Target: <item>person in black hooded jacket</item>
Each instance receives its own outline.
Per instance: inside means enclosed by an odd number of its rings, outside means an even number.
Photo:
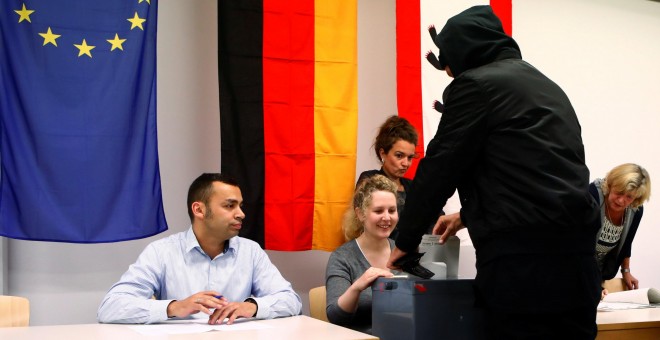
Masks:
[[[454,79],[443,93],[444,111],[436,135],[429,143],[426,156],[421,160],[407,197],[405,208],[399,222],[399,233],[388,264],[389,268],[396,268],[395,261],[407,253],[415,252],[424,231],[453,192],[458,189],[462,207],[460,213],[442,217],[442,221],[432,232],[441,235],[441,243],[465,225],[476,250],[475,302],[485,312],[487,333],[494,338],[553,338],[590,339],[596,336],[596,309],[600,296],[600,278],[594,257],[596,230],[594,224],[598,217],[598,206],[588,191],[589,171],[586,165],[580,125],[569,99],[560,87],[530,64],[522,60],[520,50],[514,39],[504,33],[501,23],[489,6],[475,6],[449,19],[434,41],[440,49],[438,59],[432,53],[427,58]]]

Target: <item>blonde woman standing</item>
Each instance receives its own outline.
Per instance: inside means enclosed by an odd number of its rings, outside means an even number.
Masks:
[[[643,203],[650,198],[651,190],[651,182],[648,172],[638,164],[626,163],[613,168],[604,179],[598,179],[591,183],[589,190],[601,207],[600,224],[596,246],[596,258],[603,280],[613,279],[620,267],[623,279],[629,289],[638,289],[638,280],[631,274],[630,261],[632,243],[643,214]],[[608,294],[605,289],[603,295]]]

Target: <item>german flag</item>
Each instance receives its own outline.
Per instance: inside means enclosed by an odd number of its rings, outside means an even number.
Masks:
[[[342,217],[349,204],[354,187],[357,137],[357,0],[223,0],[219,3],[219,59],[221,138],[221,172],[236,176],[242,189],[246,217],[241,235],[259,242],[266,249],[287,251],[310,250],[333,250],[344,242],[341,226]]]

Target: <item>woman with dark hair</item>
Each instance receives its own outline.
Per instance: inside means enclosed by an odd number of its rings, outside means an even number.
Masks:
[[[377,158],[382,163],[382,167],[378,170],[370,170],[362,172],[359,177],[357,182],[356,187],[365,179],[373,176],[377,174],[383,175],[393,181],[397,186],[397,208],[400,216],[405,204],[406,192],[409,188],[411,183],[410,179],[403,177],[411,165],[413,160],[416,156],[415,149],[418,142],[418,135],[414,127],[404,118],[397,116],[390,116],[380,127],[374,142],[373,147]],[[395,239],[398,231],[394,230],[389,238]]]

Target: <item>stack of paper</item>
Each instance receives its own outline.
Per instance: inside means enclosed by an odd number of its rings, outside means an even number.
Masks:
[[[606,311],[628,309],[643,308],[660,307],[660,290],[653,288],[643,288],[639,289],[610,293],[601,301],[598,307],[598,311]]]

